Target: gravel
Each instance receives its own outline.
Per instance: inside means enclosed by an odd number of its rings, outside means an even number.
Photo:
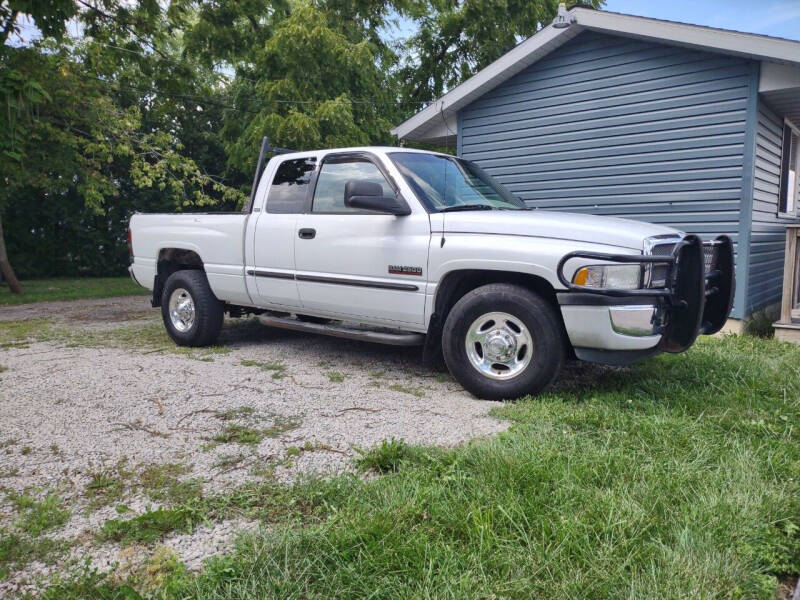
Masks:
[[[92,537],[105,520],[119,517],[113,507],[123,503],[135,514],[158,504],[139,492],[129,492],[114,504],[90,511],[86,488],[94,473],[113,470],[122,464],[134,470],[157,464],[180,463],[189,471],[182,477],[200,479],[205,493],[222,492],[267,476],[285,482],[307,473],[330,475],[354,468],[355,448],[369,448],[392,436],[412,444],[451,445],[504,430],[508,426],[487,414],[497,404],[474,399],[448,376],[422,367],[419,349],[401,349],[267,328],[252,320],[241,326],[228,322],[221,337],[222,350],[180,354],[173,347],[133,343],[92,346],[90,341],[40,341],[0,351],[0,424],[0,488],[13,491],[56,490],[72,509],[70,521],[51,535],[75,542],[71,559],[89,558],[101,569],[117,561],[141,561],[149,549],[127,550],[113,544],[98,545]],[[46,318],[73,335],[136,326],[153,333],[161,317],[144,296],[33,304],[0,309],[0,322]],[[242,522],[227,522],[199,528],[191,535],[172,536],[161,542],[174,550],[192,568],[199,568],[204,558],[228,549],[237,531],[253,526]],[[0,594],[27,590],[26,581],[51,574],[54,568],[32,563],[0,584]],[[233,425],[260,432],[252,443],[224,442]],[[0,527],[10,527],[15,519],[9,504],[0,497]]]

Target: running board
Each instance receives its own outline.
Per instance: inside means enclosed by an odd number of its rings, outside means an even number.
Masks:
[[[364,341],[389,345],[404,346],[410,346],[423,345],[425,341],[425,335],[420,333],[406,332],[394,332],[389,330],[362,329],[355,327],[349,327],[341,325],[311,323],[297,320],[293,318],[276,316],[265,314],[258,317],[263,325],[285,329],[314,333],[348,339]]]

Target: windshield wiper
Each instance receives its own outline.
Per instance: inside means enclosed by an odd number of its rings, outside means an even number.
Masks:
[[[437,211],[442,213],[446,212],[468,211],[487,210],[493,210],[496,208],[490,205],[480,204],[466,204],[462,205],[457,205],[444,208]]]

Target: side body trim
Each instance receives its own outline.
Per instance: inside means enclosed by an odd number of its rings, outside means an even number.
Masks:
[[[246,273],[253,276],[269,278],[284,279],[317,283],[321,283],[373,288],[394,290],[401,291],[419,291],[419,286],[411,284],[379,282],[369,280],[303,275],[297,275],[280,271],[275,271],[263,269],[247,269]]]

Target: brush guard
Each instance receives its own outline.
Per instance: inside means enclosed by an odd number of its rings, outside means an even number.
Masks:
[[[612,254],[578,251],[567,254],[560,261],[557,268],[557,276],[562,285],[570,291],[622,298],[640,298],[644,301],[651,301],[660,308],[655,331],[663,335],[658,349],[669,352],[681,352],[689,348],[695,341],[698,335],[716,333],[724,326],[732,308],[735,286],[733,244],[728,236],[719,236],[715,240],[703,243],[697,235],[687,235],[676,244],[671,255],[660,256],[646,255]],[[593,288],[575,284],[563,274],[566,263],[573,259],[589,259],[609,263],[640,264],[643,282],[648,268],[653,269],[658,265],[667,265],[668,271],[665,287],[635,289]]]

